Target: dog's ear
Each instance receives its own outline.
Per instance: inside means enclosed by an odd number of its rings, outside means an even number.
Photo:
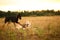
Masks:
[[[20,20],[21,18],[22,20],[20,12],[17,16]]]

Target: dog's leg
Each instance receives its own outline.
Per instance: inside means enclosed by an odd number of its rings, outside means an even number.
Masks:
[[[8,23],[6,22],[5,22],[2,27],[4,28],[4,26]]]
[[[16,23],[14,21],[14,25],[16,28]]]
[[[9,23],[8,21],[7,26],[9,26],[10,22]]]
[[[22,25],[20,26],[24,26],[22,24],[18,22],[17,24]]]

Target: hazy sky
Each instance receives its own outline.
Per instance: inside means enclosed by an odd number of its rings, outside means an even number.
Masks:
[[[60,10],[60,0],[0,0],[0,10],[5,10],[3,11],[12,10],[10,11],[15,10],[44,10],[49,9],[49,10],[53,9],[56,10]]]

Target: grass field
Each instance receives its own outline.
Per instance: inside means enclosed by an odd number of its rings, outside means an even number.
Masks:
[[[38,17],[23,17],[21,18],[23,19],[18,21],[22,24],[24,24],[26,20],[29,20],[31,22],[31,26],[30,27],[23,30],[22,28],[20,29],[16,29],[14,25],[12,24],[14,23],[10,23],[7,27],[7,23],[3,29],[4,19],[5,18],[0,18],[0,40],[60,40],[60,16],[40,16]],[[17,26],[18,26],[18,25],[17,24]]]

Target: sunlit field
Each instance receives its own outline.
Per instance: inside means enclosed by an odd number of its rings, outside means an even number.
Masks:
[[[16,24],[16,27],[13,25],[15,24],[11,23],[7,25],[7,23],[3,28],[4,22],[4,18],[0,18],[0,40],[60,40],[60,16],[38,16],[36,17],[22,17],[22,20],[19,20],[20,23],[23,24],[27,21],[28,21],[32,24],[30,26],[25,28],[26,29],[18,28],[20,29],[16,28],[17,27],[20,27],[20,25]]]

